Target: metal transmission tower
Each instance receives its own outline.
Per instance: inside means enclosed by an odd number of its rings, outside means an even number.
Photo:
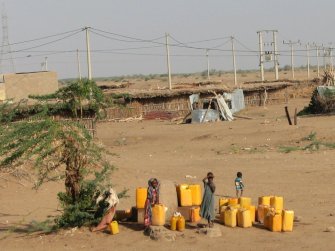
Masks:
[[[263,30],[257,32],[259,39],[259,51],[260,59],[259,57],[260,62],[259,67],[260,65],[261,79],[263,82],[264,80],[264,63],[273,61],[274,65],[275,78],[277,81],[279,77],[278,72],[278,68],[279,64],[277,48],[277,40],[276,42],[278,30]],[[272,33],[272,41],[270,42],[265,42],[263,41],[263,37],[264,33]]]
[[[0,55],[0,73],[3,73],[10,72],[14,73],[15,71],[14,63],[10,46],[8,32],[8,20],[4,4],[2,6],[2,10],[1,14],[2,18],[2,43]]]

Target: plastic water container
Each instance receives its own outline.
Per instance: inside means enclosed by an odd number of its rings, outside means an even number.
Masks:
[[[244,228],[251,227],[252,225],[252,223],[250,215],[250,211],[246,209],[239,209],[237,213],[237,225],[240,227]]]
[[[170,226],[170,230],[175,231],[177,228],[177,222],[179,217],[175,216],[173,216],[171,217]]]
[[[281,214],[283,209],[284,204],[283,199],[283,197],[275,196],[273,197],[271,197],[270,202],[270,206],[274,208],[276,212],[276,213]]]
[[[227,207],[226,206],[222,206],[222,209],[220,213],[219,221],[221,224],[225,224],[224,218],[225,216],[225,211]]]
[[[201,220],[200,213],[200,207],[198,206],[196,207],[192,207],[190,210],[190,221],[193,222],[199,222]]]
[[[163,226],[165,223],[165,207],[161,204],[155,204],[152,208],[152,225],[155,226]]]
[[[264,209],[264,216],[263,220],[265,228],[266,228],[270,230],[271,230],[271,218],[275,215],[275,211],[274,208],[270,207],[267,207],[267,205]]]
[[[269,226],[270,224],[269,229],[273,232],[281,232],[282,228],[282,214],[278,214],[276,213],[274,214],[270,214],[270,219]]]
[[[274,197],[272,196],[262,196],[258,198],[258,204],[261,205],[266,205],[270,206],[270,201],[271,197]]]
[[[236,205],[238,204],[238,198],[229,198],[228,201],[228,205],[233,205],[231,206]]]
[[[177,224],[177,230],[180,231],[184,231],[185,229],[185,218],[183,216],[179,216],[181,217],[178,217]]]
[[[192,205],[195,206],[200,206],[202,201],[201,186],[198,184],[191,184],[193,185],[189,185],[189,189],[191,190],[192,196]]]
[[[265,210],[270,207],[267,205],[259,205],[257,209],[257,216],[258,220],[260,223],[264,223],[264,218],[266,214],[265,215]]]
[[[239,205],[240,203],[241,208],[248,208],[251,204],[251,198],[247,197],[240,197],[238,200]]]
[[[192,192],[188,185],[182,184],[184,185],[181,185],[177,186],[177,193],[179,201],[179,205],[183,207],[188,206],[192,206]]]
[[[136,189],[136,206],[139,210],[139,208],[142,209],[145,207],[145,203],[147,198],[147,188],[140,187]]]
[[[250,218],[252,223],[256,222],[256,207],[253,205],[251,205],[247,208],[245,209],[248,209],[250,212]]]
[[[228,202],[230,200],[227,198],[220,198],[219,201],[219,212],[221,215],[222,210],[223,205],[224,206],[228,206]]]
[[[282,213],[282,231],[286,232],[290,232],[293,231],[294,217],[294,211],[290,210],[283,210]]]
[[[109,225],[110,231],[112,235],[118,234],[119,233],[119,229],[118,222],[116,221],[112,221]]]
[[[237,223],[237,209],[233,208],[227,208],[224,212],[224,222],[225,226],[234,227],[236,227]]]

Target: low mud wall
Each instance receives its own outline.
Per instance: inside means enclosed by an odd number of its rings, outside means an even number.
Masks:
[[[114,120],[123,119],[131,117],[141,117],[153,119],[176,117],[184,116],[189,113],[189,95],[178,95],[180,96],[168,97],[135,98],[128,102],[123,106],[111,108],[108,108],[106,114],[107,115],[106,120]],[[297,85],[292,85],[266,89],[267,88],[249,89],[244,89],[245,103],[246,106],[261,106],[265,104],[271,105],[272,104],[282,104],[287,103],[289,99],[300,98],[307,98],[311,97],[312,93],[316,86],[315,84],[295,84]],[[206,94],[201,94],[199,98],[208,98],[213,96],[213,94],[210,93]],[[163,116],[164,113],[169,113],[169,116]]]

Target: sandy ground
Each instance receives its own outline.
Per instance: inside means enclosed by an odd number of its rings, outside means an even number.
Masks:
[[[313,152],[299,151],[284,153],[278,151],[279,146],[306,144],[301,140],[313,131],[317,132],[317,137],[324,141],[335,142],[334,117],[328,116],[304,118],[298,118],[298,126],[289,126],[284,113],[284,105],[273,106],[249,108],[243,111],[241,115],[252,117],[252,120],[238,119],[232,122],[181,125],[166,121],[150,121],[119,123],[101,123],[98,127],[98,137],[115,155],[111,160],[119,169],[113,173],[113,181],[117,191],[127,187],[129,197],[122,200],[119,209],[132,207],[135,203],[135,187],[144,186],[150,177],[156,177],[162,180],[169,180],[179,183],[195,182],[199,184],[208,171],[212,171],[215,175],[218,199],[220,195],[234,195],[234,179],[237,171],[242,171],[246,186],[245,195],[251,197],[256,204],[258,196],[274,194],[284,196],[285,208],[294,210],[296,215],[300,216],[302,220],[296,224],[293,233],[274,233],[255,227],[247,229],[231,228],[216,224],[222,230],[222,237],[212,238],[199,234],[190,228],[177,235],[176,242],[154,241],[145,236],[137,225],[120,224],[120,234],[112,236],[107,233],[90,233],[87,227],[73,231],[65,230],[49,235],[17,233],[10,231],[9,227],[15,224],[27,223],[33,220],[42,220],[57,214],[56,193],[64,188],[61,182],[45,184],[39,191],[31,190],[31,184],[25,181],[18,181],[7,175],[0,173],[0,250],[141,250],[145,249],[174,250],[255,250],[331,250],[335,243],[335,232],[324,232],[328,226],[335,226],[335,151],[323,148]],[[295,107],[299,110],[310,100],[290,100],[289,107],[292,114]],[[195,180],[184,177],[187,175],[196,176]]]

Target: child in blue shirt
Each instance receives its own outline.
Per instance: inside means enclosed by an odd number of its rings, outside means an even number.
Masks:
[[[241,172],[237,172],[237,176],[235,180],[236,196],[238,198],[242,196],[243,194],[244,185],[242,179],[242,174]]]

